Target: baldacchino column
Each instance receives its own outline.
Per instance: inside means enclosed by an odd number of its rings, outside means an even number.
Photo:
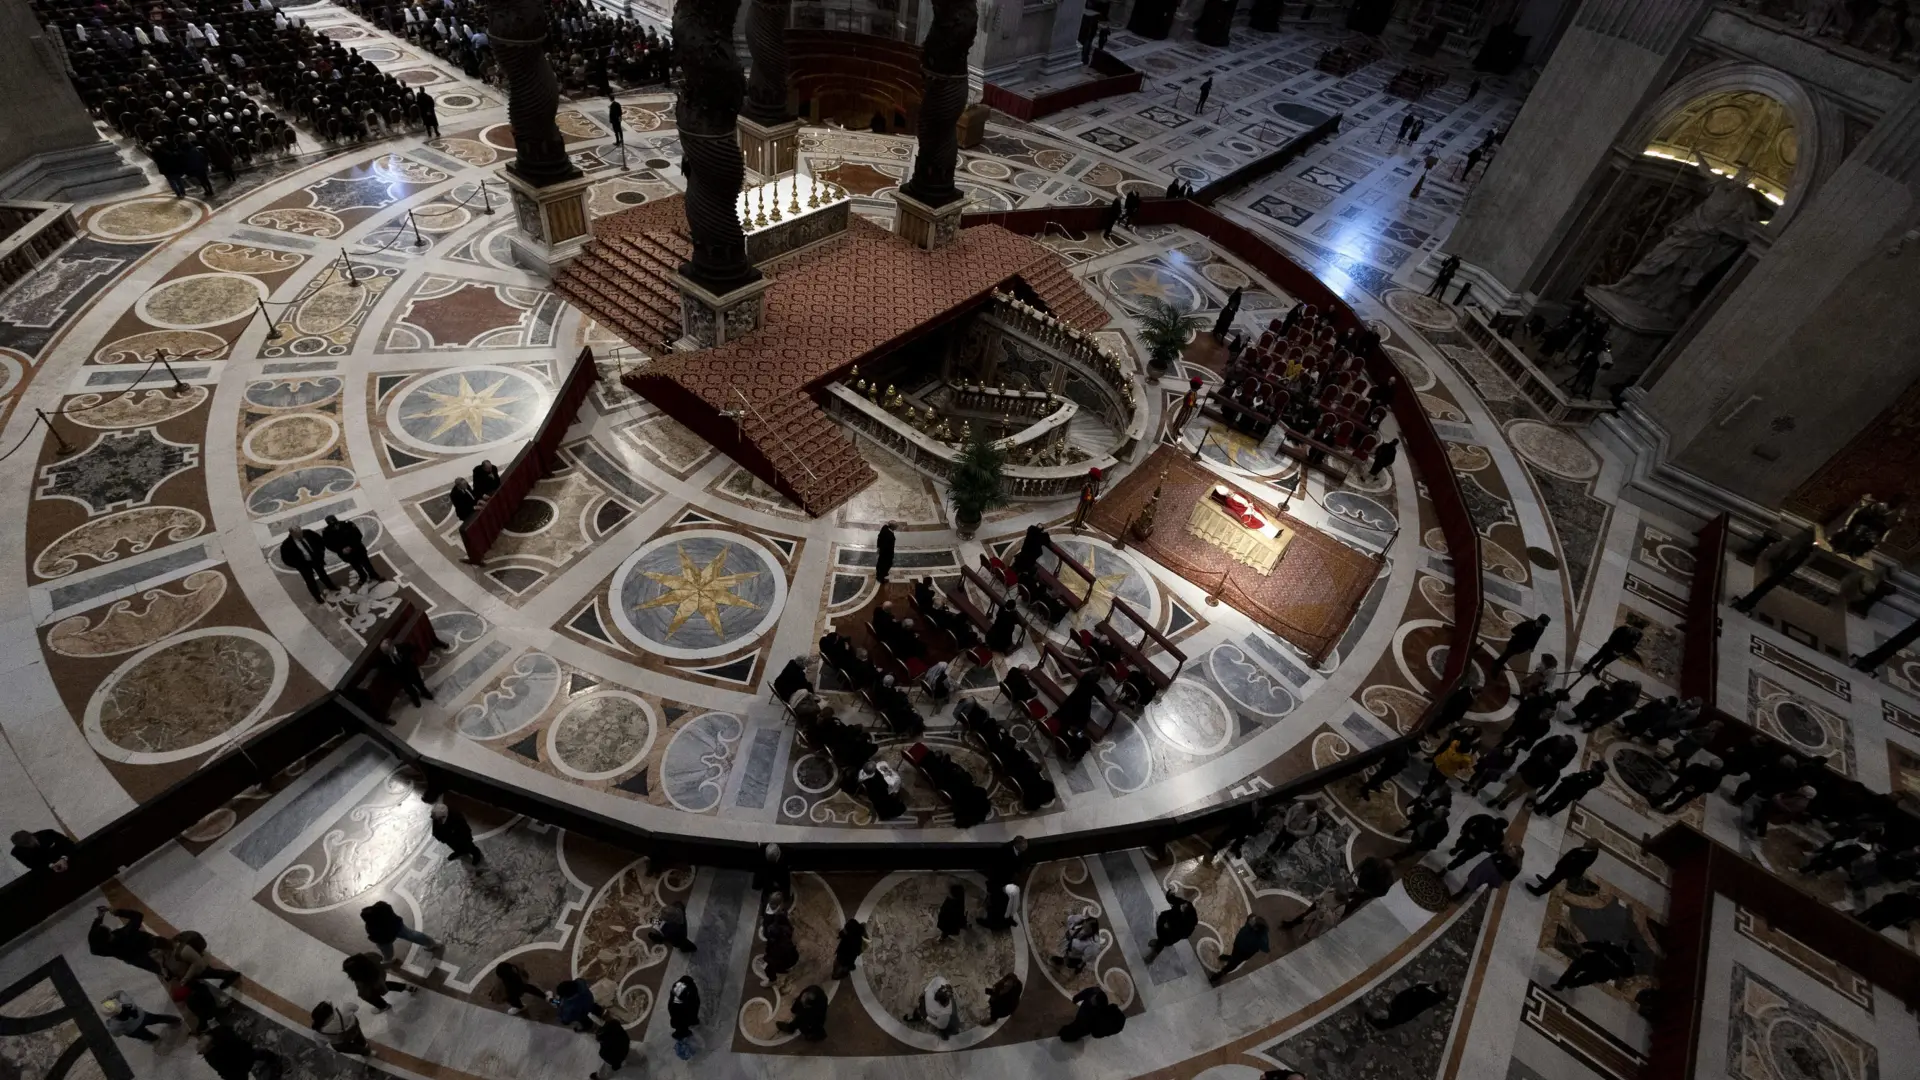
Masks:
[[[559,98],[556,79],[546,56],[547,17],[544,6],[535,0],[489,0],[487,34],[509,89],[509,120],[516,147],[515,159],[498,170],[510,190],[519,229],[510,239],[517,263],[551,276],[583,247],[589,236],[586,196],[590,181],[572,164],[556,122]]]
[[[788,60],[786,34],[791,0],[750,0],[745,30],[751,59],[744,113],[738,118],[738,135],[746,166],[766,180],[792,171],[796,168],[798,135],[802,122],[788,111]]]
[[[673,34],[681,81],[675,109],[686,183],[685,205],[693,253],[673,277],[682,299],[683,348],[708,348],[751,332],[759,327],[764,293],[771,283],[750,263],[736,203],[744,181],[744,161],[736,133],[736,122],[744,94],[744,75],[734,49],[733,28],[740,0],[679,0],[673,12]]]
[[[967,58],[977,31],[978,14],[974,0],[935,0],[930,26],[922,45],[923,95],[919,113],[918,148],[913,175],[896,193],[895,232],[920,247],[931,250],[957,238],[966,198],[953,183],[958,151],[957,122],[968,98]]]

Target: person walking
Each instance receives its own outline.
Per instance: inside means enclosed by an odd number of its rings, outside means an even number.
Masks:
[[[1376,447],[1372,459],[1369,472],[1369,477],[1376,477],[1383,471],[1391,468],[1397,458],[1399,440],[1396,438],[1383,443]]]
[[[1271,945],[1268,925],[1263,917],[1256,914],[1249,914],[1235,935],[1230,952],[1221,959],[1220,966],[1208,974],[1209,984],[1216,985],[1227,975],[1257,954],[1270,951]]]
[[[811,1041],[820,1041],[826,1037],[825,1023],[828,1000],[823,990],[818,985],[809,985],[801,991],[795,1000],[788,1020],[775,1022],[776,1029],[783,1033],[798,1033]]]
[[[1100,951],[1100,926],[1098,918],[1080,911],[1068,917],[1063,935],[1060,954],[1050,957],[1052,963],[1065,966],[1072,972],[1078,972],[1084,969],[1088,961],[1095,959]]]
[[[624,148],[624,137],[622,120],[623,108],[619,100],[610,100],[607,112],[608,124],[616,147]]]
[[[410,984],[388,978],[385,959],[378,953],[369,951],[350,955],[342,962],[341,970],[352,982],[359,997],[373,1008],[375,1013],[383,1013],[392,1008],[386,999],[386,992],[414,993],[417,989]]]
[[[868,937],[864,924],[856,918],[849,918],[843,925],[836,944],[834,964],[831,973],[831,978],[837,981],[844,978],[854,970],[867,943]]]
[[[1450,831],[1450,824],[1444,816],[1429,815],[1412,822],[1405,831],[1409,834],[1407,846],[1394,856],[1394,862],[1400,863],[1417,861],[1438,847],[1446,838]]]
[[[1197,927],[1199,914],[1191,902],[1169,888],[1164,894],[1169,907],[1157,914],[1154,935],[1148,942],[1149,949],[1144,960],[1149,964],[1166,948],[1176,943],[1188,940]]]
[[[1402,116],[1396,132],[1396,143],[1407,140],[1415,118],[1411,112],[1407,112]]]
[[[547,997],[547,992],[535,984],[525,969],[519,965],[508,961],[501,961],[492,972],[500,984],[502,996],[508,1007],[508,1015],[523,1015],[526,1006],[525,1002],[528,995],[543,1000]]]
[[[1566,775],[1536,804],[1536,814],[1545,817],[1554,816],[1602,785],[1609,770],[1608,762],[1599,761],[1589,768]]]
[[[1447,988],[1439,982],[1423,982],[1414,984],[1398,992],[1391,1000],[1385,1015],[1377,1017],[1370,1013],[1365,1014],[1368,1022],[1373,1028],[1380,1030],[1395,1028],[1413,1020],[1428,1009],[1446,1000],[1448,996]]]
[[[310,1013],[310,1027],[318,1034],[338,1053],[366,1056],[372,1055],[372,1047],[366,1038],[357,1017],[359,1002],[348,1001],[337,1005],[329,1001],[320,1001]]]
[[[222,989],[227,989],[242,978],[239,972],[214,966],[209,962],[207,942],[202,934],[188,930],[177,933],[156,951],[155,959],[158,963],[162,980],[176,985],[202,979],[211,979],[219,982]]]
[[[786,895],[791,889],[791,870],[784,862],[783,852],[777,844],[769,843],[763,847],[761,865],[755,870],[751,887],[763,894],[776,891]]]
[[[668,1014],[672,1037],[678,1041],[690,1037],[693,1028],[700,1025],[700,996],[693,978],[689,975],[682,975],[672,986],[668,995]]]
[[[593,1019],[606,1019],[606,1010],[595,999],[590,985],[584,979],[569,979],[556,984],[548,1000],[555,1008],[558,1021],[582,1033],[592,1030]]]
[[[676,900],[665,906],[658,921],[648,931],[649,939],[656,943],[669,945],[680,951],[691,953],[697,951],[697,947],[690,937],[687,911],[684,902]]]
[[[1545,895],[1562,882],[1584,882],[1584,875],[1597,859],[1600,849],[1598,841],[1590,840],[1563,854],[1548,874],[1538,877],[1535,883],[1526,887],[1535,896]]]
[[[96,914],[89,927],[87,938],[89,950],[94,955],[111,957],[129,965],[159,975],[161,966],[154,955],[166,945],[165,940],[143,929],[143,913],[132,909],[111,909],[101,905],[96,907]],[[110,913],[122,923],[111,930],[106,927],[105,920]]]
[[[1876,931],[1882,931],[1890,927],[1905,930],[1920,914],[1920,893],[1912,889],[1889,892],[1872,905],[1857,913],[1857,918],[1865,925]]]
[[[1121,199],[1116,196],[1110,201],[1103,214],[1102,222],[1103,228],[1102,233],[1105,240],[1112,242],[1114,229],[1118,227],[1124,215],[1124,208]]]
[[[100,1006],[104,1024],[110,1034],[145,1042],[157,1042],[160,1038],[148,1029],[154,1026],[179,1026],[183,1021],[177,1016],[166,1013],[151,1012],[136,1004],[126,990],[116,990],[102,1001]]]
[[[913,1010],[902,1017],[908,1023],[926,1022],[943,1041],[948,1039],[958,1030],[959,1018],[952,985],[943,975],[935,974],[923,990],[923,994]]]
[[[1456,253],[1447,256],[1442,262],[1433,282],[1425,295],[1444,301],[1444,291],[1452,281],[1462,262],[1461,258]]]
[[[775,979],[793,969],[798,964],[800,957],[794,938],[791,922],[782,914],[778,919],[769,918],[764,928],[766,944],[763,959],[764,974],[769,979]]]
[[[1580,679],[1602,672],[1615,661],[1634,653],[1644,633],[1632,624],[1622,624],[1614,629],[1604,643],[1580,668]]]
[[[187,174],[202,186],[206,199],[212,200],[215,196],[211,180],[210,159],[205,149],[196,143],[188,142],[185,147],[183,159]]]
[[[1485,813],[1472,815],[1462,825],[1455,843],[1451,849],[1454,858],[1448,863],[1443,872],[1450,873],[1478,855],[1497,851],[1504,837],[1508,824],[1505,818]]]
[[[1504,743],[1482,753],[1476,762],[1473,771],[1463,787],[1466,793],[1476,795],[1488,785],[1504,776],[1514,763],[1521,751],[1517,746]]]
[[[1023,991],[1023,984],[1016,974],[1008,973],[986,990],[989,1023],[1012,1015],[1017,1008]]]
[[[1529,802],[1556,781],[1563,767],[1543,744],[1536,747],[1516,770],[1514,775],[1489,805],[1495,809],[1503,809],[1518,796]]]
[[[968,924],[965,906],[965,888],[960,882],[954,882],[950,886],[946,897],[937,912],[936,923],[942,942],[960,933]]]
[[[1093,1034],[1102,1023],[1102,1015],[1111,1003],[1105,991],[1097,985],[1087,987],[1076,993],[1072,999],[1076,1009],[1074,1017],[1056,1033],[1063,1042],[1074,1042]]]
[[[620,1070],[631,1051],[631,1040],[629,1034],[622,1025],[611,1017],[603,1018],[596,1033],[596,1039],[599,1055],[604,1067],[589,1073],[589,1080],[604,1080]]]
[[[394,943],[398,940],[404,940],[424,947],[436,954],[444,952],[444,945],[430,935],[408,926],[396,910],[385,900],[361,908],[360,915],[369,941],[373,943],[388,963],[396,963]]]
[[[1209,76],[1199,85],[1197,102],[1195,110],[1196,114],[1204,110],[1213,86],[1213,78]]]
[[[1562,992],[1601,982],[1610,982],[1634,974],[1634,963],[1628,950],[1619,944],[1603,940],[1583,942],[1580,946],[1582,952],[1550,987],[1554,992]]]
[[[1018,924],[1013,915],[1019,904],[1020,888],[1010,881],[999,882],[989,877],[985,913],[976,920],[978,924],[991,930],[1007,930]]]
[[[444,793],[430,804],[431,834],[434,839],[451,849],[446,861],[452,861],[465,857],[477,868],[485,862],[484,855],[475,843],[472,828],[464,814],[446,802]]]
[[[886,584],[894,561],[895,553],[895,532],[892,523],[886,523],[880,528],[877,539],[876,581],[882,585]]]
[[[441,133],[438,121],[436,100],[422,87],[416,94],[416,100],[424,128],[430,138],[439,138]]]
[[[283,539],[279,550],[282,561],[299,575],[316,602],[327,602],[322,588],[330,590],[335,587],[325,573],[323,559],[317,560],[312,556],[307,545],[303,540],[305,530],[295,528],[289,530]]]
[[[1515,626],[1493,666],[1497,669],[1504,666],[1514,657],[1530,653],[1537,647],[1551,621],[1551,617],[1545,613],[1532,619],[1523,621]]]
[[[1650,802],[1651,808],[1658,813],[1673,814],[1697,797],[1717,790],[1727,774],[1726,766],[1720,758],[1707,754],[1682,766],[1673,783]]]
[[[1460,888],[1452,893],[1450,899],[1456,902],[1483,887],[1497,889],[1516,878],[1520,870],[1520,851],[1518,847],[1510,846],[1491,853],[1471,870]]]

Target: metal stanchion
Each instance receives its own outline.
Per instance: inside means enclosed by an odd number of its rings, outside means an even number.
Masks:
[[[354,273],[355,269],[347,250],[344,246],[340,252],[347,284],[351,287],[358,288],[361,284]]]
[[[480,184],[483,197],[483,213],[489,216],[493,215],[495,212],[491,204],[490,194],[490,190],[486,181],[482,180]]]
[[[415,237],[414,247],[419,248],[424,248],[427,244],[420,231],[413,211],[410,208],[407,212],[408,223],[412,226]]]
[[[51,417],[42,409],[37,408],[36,412],[40,421],[42,421],[55,438],[59,454],[64,455],[71,454],[75,448],[67,442],[54,424]]]
[[[276,324],[260,298],[256,297],[256,308],[260,315],[266,319],[269,330],[266,340],[272,341],[280,339],[281,335]]]
[[[170,364],[165,348],[158,348],[156,352],[155,360],[163,366],[174,381],[173,393],[177,396],[185,394],[189,388]]]

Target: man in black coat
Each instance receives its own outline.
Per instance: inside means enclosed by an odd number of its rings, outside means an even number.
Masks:
[[[1577,771],[1562,778],[1536,806],[1537,814],[1546,817],[1554,816],[1597,788],[1603,783],[1610,766],[1601,760],[1588,769]]]
[[[1514,628],[1495,662],[1495,668],[1503,666],[1513,657],[1532,652],[1537,646],[1551,620],[1550,615],[1542,614],[1533,619],[1523,621]]]
[[[1534,884],[1527,886],[1529,892],[1536,896],[1544,895],[1552,890],[1558,883],[1584,880],[1584,874],[1597,859],[1600,849],[1598,841],[1590,841],[1564,854],[1548,874],[1538,878]]]
[[[1398,438],[1382,443],[1376,447],[1372,459],[1369,473],[1370,477],[1376,476],[1384,470],[1391,468],[1397,457],[1399,442]]]
[[[430,804],[431,834],[435,840],[447,846],[450,850],[448,862],[467,856],[476,867],[484,863],[484,855],[475,843],[471,826],[464,814],[447,803],[443,796]]]
[[[1198,919],[1197,911],[1192,903],[1169,889],[1165,895],[1169,906],[1156,916],[1155,935],[1148,943],[1149,949],[1144,961],[1150,964],[1161,951],[1178,942],[1188,940],[1197,927]]]
[[[419,708],[423,699],[432,700],[435,696],[425,683],[412,647],[408,643],[389,639],[381,644],[380,656],[387,669],[400,683],[414,706]]]
[[[325,568],[327,550],[321,538],[310,530],[296,527],[289,530],[280,547],[281,559],[299,574],[316,601],[326,601],[323,591],[336,588]]]
[[[77,847],[71,839],[57,830],[45,829],[34,831],[20,830],[11,835],[12,857],[31,871],[61,873],[68,869],[69,860],[77,851]]]
[[[360,528],[352,522],[339,520],[336,515],[326,515],[326,525],[320,536],[327,549],[340,556],[355,573],[358,578],[356,586],[383,580],[373,567]]]
[[[143,913],[132,909],[111,909],[96,905],[96,915],[89,928],[87,937],[89,949],[94,955],[112,957],[126,964],[157,974],[161,971],[153,953],[166,947],[165,940],[143,929]],[[106,927],[105,920],[109,913],[121,920],[121,925],[111,930]]]
[[[876,581],[880,584],[885,585],[894,561],[895,549],[895,534],[892,524],[883,524],[877,536],[877,557],[875,573]]]

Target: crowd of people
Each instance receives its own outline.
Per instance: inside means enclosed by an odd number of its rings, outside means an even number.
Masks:
[[[547,55],[562,89],[570,94],[611,96],[616,85],[631,87],[667,84],[672,72],[672,39],[630,18],[611,15],[581,0],[552,0],[548,5]],[[346,4],[371,22],[459,66],[470,78],[501,82],[487,36],[486,6],[476,0],[427,0],[409,5],[381,0],[346,0]]]
[[[1392,378],[1375,383],[1367,374],[1364,356],[1379,342],[1369,328],[1336,329],[1331,318],[1305,303],[1293,306],[1283,319],[1274,319],[1251,346],[1236,334],[1229,346],[1230,359],[1223,376],[1224,392],[1213,400],[1222,419],[1231,428],[1263,441],[1279,423],[1290,436],[1310,438],[1306,452],[1309,462],[1317,465],[1325,456],[1324,446],[1361,458],[1370,458],[1381,444],[1379,429],[1389,413],[1397,386]]]

